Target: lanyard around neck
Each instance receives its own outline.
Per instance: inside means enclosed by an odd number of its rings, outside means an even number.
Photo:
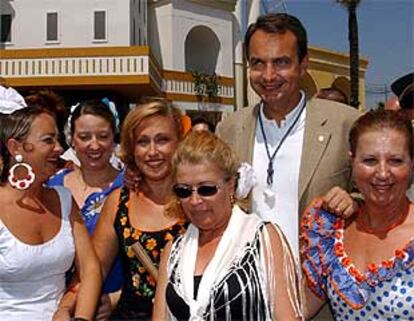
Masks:
[[[263,102],[261,102],[261,110],[259,110],[259,115],[258,115],[260,127],[263,137],[266,151],[268,158],[267,178],[266,181],[268,186],[273,186],[273,174],[274,176],[273,162],[276,156],[282,145],[293,129],[298,122],[301,115],[306,106],[306,102],[303,103],[299,111],[294,120],[288,129],[282,137],[280,141],[272,155],[270,154],[269,147],[267,139],[264,128],[261,112],[264,108]]]

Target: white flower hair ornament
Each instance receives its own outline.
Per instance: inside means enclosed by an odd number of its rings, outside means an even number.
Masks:
[[[103,103],[108,107],[112,114],[114,118],[115,122],[115,130],[117,134],[119,131],[120,120],[119,117],[116,107],[115,103],[107,98],[104,98],[100,101]]]
[[[65,140],[66,142],[70,147],[72,138],[71,135],[71,122],[72,116],[77,107],[81,106],[80,105],[80,102],[79,102],[74,105],[72,105],[70,109],[70,113],[67,119],[67,121],[65,125],[64,130]]]
[[[2,86],[0,86],[0,113],[5,114],[10,114],[17,110],[27,107],[27,105],[23,97],[14,89],[10,87],[6,88]]]
[[[250,164],[243,162],[245,163],[242,163],[238,170],[238,176],[236,193],[235,193],[237,198],[242,199],[247,197],[252,188],[256,185],[257,181],[253,168]]]

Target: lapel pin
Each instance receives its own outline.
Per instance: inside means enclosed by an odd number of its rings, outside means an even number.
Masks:
[[[323,142],[324,140],[324,136],[323,135],[319,135],[318,138],[318,140],[319,142]]]

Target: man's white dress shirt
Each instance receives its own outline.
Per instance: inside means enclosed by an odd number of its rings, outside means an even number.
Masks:
[[[253,155],[253,166],[258,183],[253,190],[253,212],[257,213],[264,219],[278,224],[289,241],[295,256],[299,258],[299,186],[299,175],[301,160],[306,114],[306,109],[305,107],[298,120],[282,144],[273,161],[273,168],[274,170],[272,187],[267,185],[267,171],[269,160],[266,150],[265,142],[259,121],[257,118],[255,141]],[[260,113],[270,155],[272,155],[291,125],[295,120],[300,112],[302,106],[306,103],[305,94],[301,91],[301,98],[299,104],[281,121],[280,128],[277,124],[275,120],[267,119],[263,112],[263,103],[260,108]]]

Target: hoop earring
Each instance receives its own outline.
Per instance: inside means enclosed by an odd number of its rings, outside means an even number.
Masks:
[[[12,166],[9,171],[8,180],[11,186],[16,189],[20,190],[24,190],[29,188],[31,186],[35,179],[35,175],[30,165],[26,163],[23,163],[23,159],[22,155],[19,154],[15,156],[15,159],[17,163]],[[21,179],[19,179],[15,172],[18,167],[24,167],[27,172],[25,176]]]

